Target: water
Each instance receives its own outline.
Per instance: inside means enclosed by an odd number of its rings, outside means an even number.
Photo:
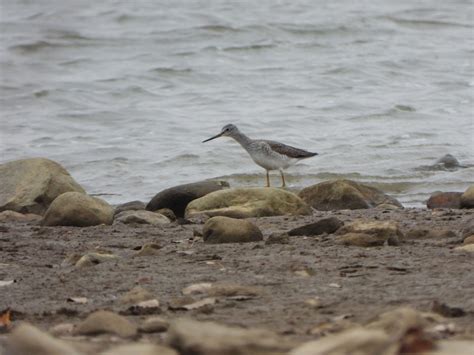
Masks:
[[[474,182],[473,102],[474,98],[473,55],[474,49],[473,6],[471,1],[334,1],[155,1],[118,1],[1,0],[0,26],[1,110],[0,161],[36,156],[47,157],[62,163],[89,193],[102,194],[111,204],[140,199],[146,201],[163,188],[213,177],[224,177],[234,186],[264,185],[264,171],[254,164],[236,143],[223,139],[201,144],[202,140],[218,133],[223,125],[232,122],[251,137],[272,139],[321,153],[318,157],[302,162],[288,171],[288,184],[301,187],[336,177],[346,177],[379,186],[409,206],[420,206],[433,190],[461,191]],[[447,152],[469,168],[448,171],[427,168]],[[273,184],[279,184],[278,175],[274,174]]]

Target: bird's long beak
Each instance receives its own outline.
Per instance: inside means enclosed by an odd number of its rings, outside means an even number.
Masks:
[[[201,142],[204,143],[217,138],[223,135],[224,132],[222,132],[210,138],[203,141]]]

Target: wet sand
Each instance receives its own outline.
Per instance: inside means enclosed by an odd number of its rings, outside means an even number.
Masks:
[[[374,209],[368,210],[325,212],[315,211],[312,216],[253,218],[266,238],[273,232],[281,232],[325,217],[334,216],[346,222],[359,219],[398,221],[404,234],[414,228],[447,229],[457,234],[449,238],[404,240],[400,245],[365,248],[336,245],[333,234],[311,237],[289,237],[289,244],[267,244],[263,242],[240,244],[206,244],[192,231],[201,229],[203,224],[171,224],[167,226],[119,225],[83,228],[69,227],[42,227],[34,223],[1,223],[0,228],[0,280],[15,280],[14,284],[1,287],[0,309],[11,308],[14,323],[25,320],[45,330],[59,323],[78,323],[94,310],[105,309],[124,313],[128,307],[118,301],[123,294],[138,285],[152,292],[160,302],[160,315],[169,320],[184,316],[200,320],[211,320],[230,325],[267,328],[297,341],[317,338],[314,329],[320,324],[340,322],[364,323],[380,313],[401,306],[410,306],[422,311],[431,311],[434,300],[465,310],[464,316],[449,319],[456,329],[451,338],[474,339],[474,280],[472,276],[473,254],[453,249],[462,244],[461,230],[474,216],[474,210],[431,210],[411,209],[388,211]],[[169,309],[169,303],[181,296],[183,287],[202,282],[224,282],[260,288],[261,294],[252,298],[219,298],[215,305],[190,311]],[[86,268],[78,269],[64,261],[73,254],[83,254],[92,251],[111,252],[120,258]],[[137,249],[147,243],[155,243],[161,246],[156,255],[136,257]],[[94,338],[96,350],[101,349],[111,342],[121,341],[109,336]],[[165,332],[139,336],[162,343]],[[77,304],[66,301],[71,297],[86,297],[89,303]],[[312,307],[304,302],[313,297],[319,298],[320,307]],[[133,323],[140,324],[147,315],[127,316]],[[91,340],[80,336],[80,342]],[[6,335],[0,335],[0,345]]]

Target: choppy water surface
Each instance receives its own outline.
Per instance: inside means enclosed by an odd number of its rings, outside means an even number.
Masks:
[[[2,161],[34,156],[48,157],[63,164],[90,193],[104,193],[107,200],[117,203],[135,199],[147,200],[162,188],[222,175],[235,186],[264,185],[264,171],[254,164],[236,143],[223,139],[201,144],[202,140],[216,134],[225,123],[235,123],[251,137],[273,139],[318,152],[320,156],[310,159],[290,169],[288,180],[291,185],[304,186],[334,177],[346,177],[375,184],[397,197],[407,205],[420,205],[433,190],[461,191],[474,182],[473,167],[449,171],[426,168],[444,154],[451,153],[467,166],[474,164],[473,119],[473,53],[474,51],[472,1],[293,1],[117,1],[1,0],[0,22],[1,112],[0,148]]]

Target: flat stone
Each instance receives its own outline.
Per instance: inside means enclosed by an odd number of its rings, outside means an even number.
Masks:
[[[110,349],[106,351],[101,353],[101,355],[179,355],[174,349],[167,347],[159,345],[151,344],[146,344],[132,343],[134,344],[129,344],[117,346]]]
[[[97,311],[91,314],[84,320],[78,324],[74,331],[74,334],[79,335],[96,335],[106,333],[116,334],[121,337],[131,337],[137,334],[137,327],[134,325],[124,317],[109,311],[102,311]]]
[[[150,211],[156,211],[165,208],[171,209],[177,217],[184,218],[184,213],[187,205],[194,200],[202,197],[212,192],[224,189],[229,187],[228,183],[224,181],[203,181],[194,183],[181,185],[169,188],[162,191],[153,197],[151,201],[147,204],[146,209]]]
[[[168,333],[167,341],[169,345],[176,349],[182,354],[205,355],[221,355],[225,354],[240,355],[256,354],[263,355],[269,355],[286,354],[293,344],[290,344],[279,336],[269,331],[258,329],[244,329],[222,325],[212,322],[202,322],[189,319],[177,319],[171,323]]]
[[[40,355],[81,355],[72,346],[61,340],[57,339],[46,333],[41,331],[35,327],[26,323],[23,323],[14,328],[7,340],[7,354],[12,355],[25,355],[29,354]]]
[[[114,212],[114,216],[122,212],[126,211],[130,211],[145,210],[146,206],[144,202],[136,200],[137,201],[132,201],[116,206]]]
[[[133,224],[139,224],[162,225],[168,224],[171,222],[168,218],[161,214],[144,210],[130,210],[124,211],[119,213],[115,215],[114,223]]]
[[[461,197],[462,193],[458,192],[436,192],[431,195],[426,204],[429,209],[442,208],[448,208],[457,209],[461,208]]]
[[[17,212],[9,210],[5,210],[7,211],[0,212],[0,222],[36,222],[41,220],[42,216],[35,214],[30,213],[24,214]]]
[[[154,298],[154,295],[149,291],[140,286],[136,286],[123,295],[120,299],[120,303],[125,304],[136,304],[140,302],[150,300]]]
[[[167,330],[169,326],[169,321],[159,316],[154,316],[146,319],[141,323],[139,327],[139,331],[145,333],[156,333],[163,332],[167,331]]]
[[[213,192],[203,197],[190,202],[186,209],[186,217],[188,218],[200,215],[215,216],[225,216],[235,218],[243,218],[273,216],[286,215],[307,215],[311,213],[310,207],[296,195],[290,192],[276,188],[237,188],[235,189],[229,189]]]
[[[48,159],[38,158],[11,161],[0,165],[0,211],[11,210],[22,213],[30,213],[43,215],[46,210],[54,199],[65,192],[72,191],[85,193],[84,189],[79,185],[61,165]]]
[[[307,342],[291,351],[288,355],[307,355],[352,354],[375,355],[382,355],[389,354],[387,350],[391,344],[391,339],[386,333],[380,330],[371,330],[360,328],[355,328],[333,335],[329,335],[318,340]]]
[[[263,240],[263,236],[259,228],[249,221],[220,216],[210,218],[204,225],[203,230],[203,239],[205,243],[237,243],[254,242]]]
[[[388,204],[402,208],[403,206],[394,198],[387,195],[378,189],[349,180],[341,179],[337,180],[331,180],[307,187],[300,191],[299,195],[304,201],[317,210],[323,210],[364,209],[375,207],[384,204]]]
[[[88,253],[78,259],[74,266],[77,268],[81,268],[94,266],[101,263],[119,259],[116,255],[111,254],[93,253]]]
[[[70,226],[85,227],[103,224],[108,225],[112,224],[113,218],[113,208],[104,200],[77,192],[67,192],[57,197],[51,204],[46,212],[42,223],[46,226]]]
[[[474,185],[472,185],[461,195],[460,202],[462,208],[474,208]]]
[[[376,241],[387,241],[389,245],[398,245],[400,240],[404,238],[403,234],[400,230],[398,225],[396,222],[388,221],[357,220],[351,223],[346,224],[337,231],[337,235],[343,235],[348,233],[363,234],[374,236],[371,240]],[[366,237],[360,236],[360,240],[365,240],[369,241]],[[352,240],[349,236],[348,240]]]
[[[325,233],[330,234],[335,232],[345,224],[336,217],[330,217],[328,218],[324,218],[312,223],[292,229],[287,233],[291,236],[296,236],[307,235],[305,236],[320,235]]]
[[[467,245],[470,244],[474,244],[474,235],[473,235],[466,237],[463,242],[463,244]]]

